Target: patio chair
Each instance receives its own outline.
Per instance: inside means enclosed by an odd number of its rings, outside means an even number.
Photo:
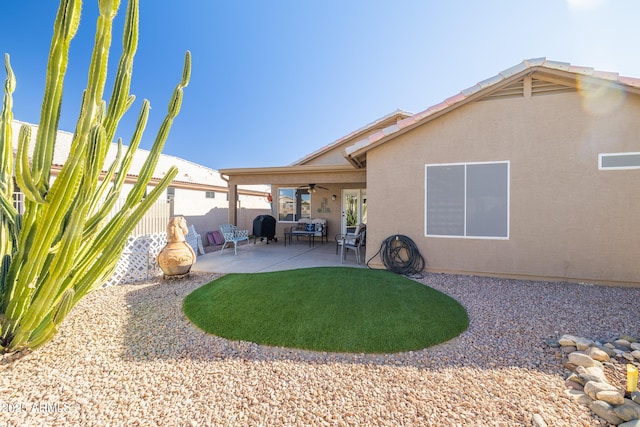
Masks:
[[[342,242],[341,247],[340,255],[342,264],[345,261],[347,252],[350,249],[354,251],[356,256],[356,262],[360,265],[361,255],[361,248],[365,247],[366,237],[366,227],[360,227],[359,233],[352,235],[354,236],[345,237]]]
[[[233,243],[234,247],[234,252],[237,256],[237,243],[244,240],[249,241],[248,230],[239,230],[235,225],[229,224],[220,224],[220,230],[224,238],[224,242],[222,246],[221,253],[228,243]]]
[[[188,227],[189,231],[185,236],[185,239],[192,248],[197,255],[201,255],[205,254],[201,236],[196,230],[194,225],[191,225]]]
[[[352,239],[356,237],[361,231],[361,230],[366,228],[366,224],[360,223],[355,228],[353,232],[348,232],[345,234],[338,234],[335,236],[336,246],[336,256],[341,252],[341,247],[346,239]]]

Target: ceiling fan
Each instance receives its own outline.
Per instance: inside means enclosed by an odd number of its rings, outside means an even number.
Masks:
[[[306,189],[310,192],[316,192],[316,189],[321,189],[326,190],[328,191],[329,189],[325,187],[319,185],[313,184],[315,183],[310,183],[309,185],[303,186],[298,187],[298,189]]]

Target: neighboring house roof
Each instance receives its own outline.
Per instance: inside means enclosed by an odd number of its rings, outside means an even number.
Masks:
[[[364,168],[366,164],[366,152],[408,131],[467,103],[504,89],[506,95],[515,89],[508,85],[536,72],[544,72],[556,78],[566,80],[567,84],[578,86],[581,80],[598,80],[602,83],[621,86],[628,90],[640,93],[640,79],[636,78],[621,76],[616,73],[595,70],[589,67],[575,66],[568,63],[547,60],[546,58],[535,58],[526,60],[519,64],[503,71],[492,77],[482,81],[441,102],[423,111],[401,120],[397,124],[393,124],[356,142],[352,145],[345,148],[343,154],[355,167]],[[543,86],[540,90],[546,90]]]
[[[153,174],[152,179],[157,181],[163,178],[171,166],[176,166],[179,172],[172,184],[181,184],[185,186],[193,186],[220,190],[227,188],[227,183],[216,170],[171,155],[161,154]],[[74,133],[63,131],[58,131],[52,164],[54,173],[63,166],[69,154]],[[150,151],[138,148],[135,153],[127,176],[133,180],[137,178]],[[32,141],[30,145],[30,153],[34,148],[37,129],[37,125],[14,120],[13,125],[13,140],[14,154],[17,150],[17,142],[20,127],[25,124],[32,128]],[[107,155],[103,172],[111,165],[116,158],[117,152],[117,144],[112,142]],[[258,191],[264,192],[269,190],[262,185]],[[127,148],[123,145],[123,155]]]

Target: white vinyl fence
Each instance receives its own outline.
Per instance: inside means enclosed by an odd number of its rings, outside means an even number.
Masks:
[[[171,208],[171,203],[164,200],[160,200],[153,204],[133,230],[131,234],[133,236],[137,236],[161,233],[166,232],[166,228],[170,218]],[[125,202],[125,199],[119,199],[111,212],[111,216],[113,216],[121,209]]]

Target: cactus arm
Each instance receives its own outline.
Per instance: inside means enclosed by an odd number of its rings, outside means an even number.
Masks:
[[[102,108],[102,97],[106,80],[107,69],[109,53],[112,37],[112,26],[116,11],[113,7],[118,7],[119,1],[109,1],[111,2],[100,1],[100,14],[97,20],[95,41],[88,76],[86,94],[84,98],[80,116],[76,130],[76,136],[84,143],[92,126],[95,122]]]
[[[16,180],[26,197],[35,203],[42,204],[46,203],[44,197],[34,180],[31,171],[29,163],[28,152],[29,143],[31,139],[31,127],[25,124],[20,127],[19,138],[16,167]]]
[[[112,141],[119,120],[128,109],[135,98],[128,94],[130,87],[134,56],[137,48],[138,34],[139,6],[137,2],[128,2],[123,38],[123,49],[107,113],[103,120],[106,134],[106,141]],[[91,208],[89,212],[94,212],[113,176],[120,159],[120,145],[117,156],[91,202]],[[102,2],[100,6],[101,12],[108,16],[117,8],[119,3]],[[109,144],[105,144],[101,153],[104,159],[109,149]],[[117,198],[112,198],[106,213],[110,211]],[[98,167],[102,169],[104,161],[98,163]],[[94,225],[98,223],[95,221],[89,222]],[[98,217],[103,211],[98,212]]]
[[[6,224],[10,227],[15,227],[15,219],[18,213],[11,202],[6,198],[0,196],[0,215],[2,215],[2,224]],[[3,250],[0,254],[10,253],[10,251],[5,252],[4,247],[4,239],[3,241],[3,247],[2,245]]]
[[[33,349],[39,348],[44,344],[51,340],[57,331],[57,327],[51,320],[51,316],[48,316],[46,322],[42,322],[37,329],[33,330],[26,339],[24,339],[25,342],[29,341],[29,347]]]
[[[112,192],[119,194],[133,160],[134,155],[140,143],[148,121],[150,106],[148,100],[144,100],[137,121],[133,136],[122,161],[115,181],[112,187]]]
[[[16,83],[15,76],[11,68],[9,55],[5,54],[4,59],[6,74],[6,78],[4,86],[4,93],[2,109],[0,116],[0,197],[9,199],[13,192],[13,187],[11,179],[13,171],[13,139],[12,128],[13,114],[12,110],[13,100],[12,95],[15,89]]]
[[[120,189],[123,185],[133,160],[134,154],[138,148],[147,125],[150,108],[150,104],[148,100],[145,99],[141,108],[133,135],[131,141],[124,157],[116,179],[115,188]]]
[[[9,268],[13,257],[9,254],[5,254],[0,257],[0,302],[3,298],[6,290],[6,279],[8,275]],[[1,324],[0,326],[0,336],[1,334]]]
[[[64,78],[68,63],[68,53],[70,42],[74,36],[79,25],[82,0],[62,0],[54,24],[54,32],[50,49],[46,77],[45,90],[41,112],[40,125],[38,129],[33,159],[33,166],[34,176],[41,191],[45,192],[49,185],[50,173],[56,135],[60,114],[60,108],[62,100]]]
[[[3,261],[6,256],[9,261],[11,255],[16,251],[17,235],[15,219],[18,213],[13,206],[13,181],[12,177],[13,171],[13,132],[12,128],[13,114],[12,110],[13,100],[12,95],[15,89],[16,83],[15,77],[11,67],[9,54],[5,54],[4,60],[6,73],[2,110],[0,116],[0,256]],[[0,300],[5,289],[7,273],[4,267],[8,268],[8,261],[3,262],[3,272],[0,278]]]
[[[104,124],[108,141],[112,141],[119,121],[122,116],[128,109],[133,101],[129,95],[133,65],[133,60],[137,49],[138,39],[138,34],[139,8],[137,2],[129,2],[127,8],[122,43],[123,50],[116,75],[107,113]]]
[[[182,79],[175,88],[169,105],[167,114],[164,119],[159,130],[153,145],[151,152],[141,170],[138,181],[130,193],[127,200],[137,201],[141,199],[148,183],[157,165],[158,160],[171,127],[175,118],[180,111],[183,93],[183,89],[188,85],[190,79],[191,67],[191,53],[186,51]]]
[[[85,232],[90,234],[100,224],[111,211],[119,197],[120,193],[133,159],[133,157],[139,145],[147,124],[150,107],[148,100],[144,100],[143,105],[139,114],[135,130],[131,142],[121,163],[119,171],[105,202],[97,212],[88,220]]]
[[[107,172],[99,183],[95,193],[92,198],[90,207],[89,212],[94,213],[99,210],[99,207],[105,193],[110,186],[112,186],[112,181],[114,177],[119,164],[122,158],[122,140],[119,138],[117,143],[116,156],[114,160],[110,166]]]

